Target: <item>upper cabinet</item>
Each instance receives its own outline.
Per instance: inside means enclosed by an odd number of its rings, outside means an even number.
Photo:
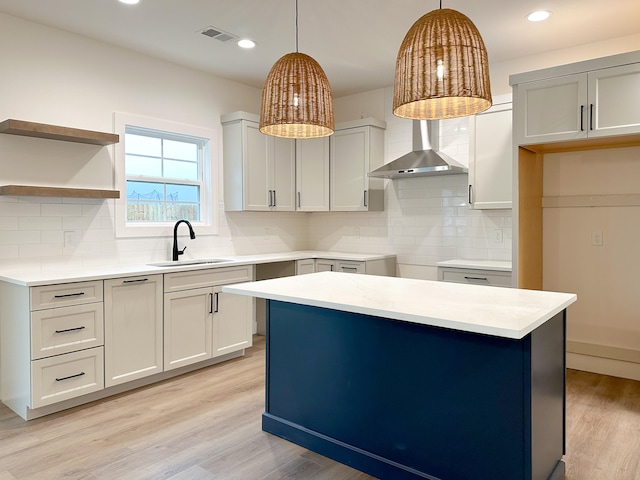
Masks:
[[[330,210],[335,211],[380,211],[384,209],[384,179],[368,177],[368,172],[382,166],[384,162],[384,131],[387,123],[371,118],[337,124],[335,132],[330,138],[331,151],[330,156]]]
[[[230,211],[295,211],[295,144],[294,140],[263,135],[259,130],[259,116],[243,112],[236,112],[221,117],[223,128],[224,180],[225,210]]]
[[[314,211],[329,211],[329,175],[330,153],[330,142],[329,137],[296,140],[296,210],[309,212]]]
[[[626,54],[524,74],[511,76],[516,106],[514,110],[515,138],[519,145],[537,144],[561,141],[640,133],[640,60],[638,53]]]
[[[470,117],[470,148],[469,171],[469,207],[473,209],[506,209],[512,207],[512,110],[511,95],[494,98],[494,103],[492,107],[480,114]]]

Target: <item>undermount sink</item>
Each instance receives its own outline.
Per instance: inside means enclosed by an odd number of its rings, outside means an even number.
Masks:
[[[146,265],[157,267],[180,267],[184,266],[205,265],[216,264],[234,261],[230,259],[193,259],[195,260],[173,261],[166,261],[164,262],[150,263]]]

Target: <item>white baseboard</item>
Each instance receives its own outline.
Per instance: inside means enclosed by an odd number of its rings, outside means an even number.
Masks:
[[[567,341],[566,363],[568,368],[640,381],[640,351],[600,345],[577,342]]]

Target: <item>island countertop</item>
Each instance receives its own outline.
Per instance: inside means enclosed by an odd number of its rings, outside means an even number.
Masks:
[[[578,299],[575,294],[451,283],[392,277],[362,275],[333,272],[320,272],[311,274],[224,286],[222,291],[231,293],[368,315],[438,327],[515,339],[521,339]]]

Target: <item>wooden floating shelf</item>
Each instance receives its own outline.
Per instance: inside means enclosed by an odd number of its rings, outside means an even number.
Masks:
[[[0,195],[30,196],[51,197],[86,198],[95,198],[108,199],[113,198],[115,199],[120,198],[120,192],[116,190],[85,189],[79,188],[46,187],[40,186],[6,185],[0,187]]]
[[[33,137],[81,143],[104,146],[110,145],[119,142],[119,135],[110,133],[78,129],[38,123],[11,119],[8,119],[0,123],[0,133]]]

